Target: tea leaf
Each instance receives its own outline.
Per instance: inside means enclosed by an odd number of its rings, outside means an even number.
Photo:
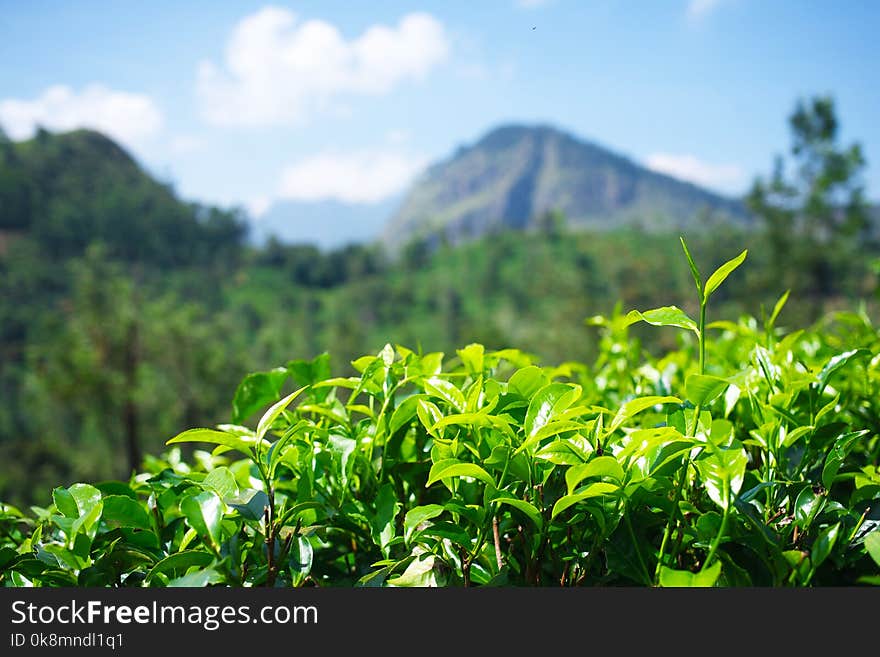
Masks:
[[[736,257],[728,261],[722,265],[710,276],[706,282],[703,294],[704,300],[708,300],[710,296],[726,279],[731,273],[743,263],[749,251],[745,250]]]

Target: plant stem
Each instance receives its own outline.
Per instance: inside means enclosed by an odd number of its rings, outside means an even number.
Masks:
[[[673,528],[676,524],[676,519],[680,497],[683,489],[688,467],[687,457],[685,457],[685,462],[679,473],[679,477],[673,497],[672,501],[672,505],[662,539],[654,574],[654,582],[656,586],[659,582],[660,571],[663,565],[663,560],[668,542],[671,536]]]
[[[267,549],[267,572],[266,587],[274,587],[277,575],[277,566],[274,556],[275,538],[274,515],[274,506],[275,504],[273,488],[270,486],[268,490],[269,503],[264,512],[265,526],[265,541]]]
[[[493,533],[495,552],[497,566],[499,571],[503,568],[503,564],[500,540],[499,524],[497,515],[494,515],[492,521]]]
[[[646,585],[651,587],[652,580],[640,549],[629,515],[628,506],[624,506],[624,518],[632,541],[633,547],[635,551],[644,576]]]
[[[728,521],[730,501],[728,499],[728,503],[725,507],[722,515],[722,519],[718,534],[717,534],[712,543],[708,554],[700,572],[704,572],[711,563],[716,553],[722,539],[726,531]]]
[[[705,332],[706,310],[706,302],[704,299],[700,305],[699,336],[699,372],[701,375],[705,374]]]
[[[661,543],[654,575],[654,580],[655,586],[659,581],[659,576],[667,546],[673,530],[677,524],[677,518],[678,508],[687,474],[688,469],[690,462],[690,457],[686,454],[683,466],[679,473],[679,477],[673,497],[672,506]],[[694,418],[688,432],[689,437],[694,437],[698,428],[699,418],[701,411],[701,405],[698,404],[694,410]]]

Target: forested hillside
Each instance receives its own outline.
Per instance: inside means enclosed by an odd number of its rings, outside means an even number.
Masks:
[[[331,352],[333,372],[351,371],[350,359],[392,343],[448,353],[472,340],[494,350],[514,346],[547,363],[596,358],[601,330],[584,319],[654,305],[658,299],[695,313],[688,273],[681,268],[678,233],[631,227],[568,231],[563,212],[554,214],[560,221],[535,221],[526,233],[502,226],[461,247],[414,241],[390,258],[379,245],[354,245],[329,252],[271,240],[261,249],[247,245],[245,219],[234,211],[186,203],[168,186],[154,180],[116,144],[95,132],[41,133],[26,143],[0,142],[0,440],[5,458],[0,465],[0,500],[47,503],[48,491],[56,484],[125,476],[183,426],[210,426],[227,420],[233,391],[245,373]],[[836,180],[818,179],[814,193],[805,185],[812,209],[809,223],[795,209],[804,201],[792,192],[783,205],[776,198],[795,184],[779,176],[757,183],[748,201],[756,215],[767,219],[744,232],[736,222],[709,222],[687,234],[700,267],[711,269],[732,253],[748,246],[750,267],[737,272],[712,300],[718,317],[735,318],[743,312],[761,317],[787,289],[792,291],[780,324],[805,326],[830,309],[862,310],[864,317],[876,319],[876,250],[851,174]],[[632,334],[657,355],[681,339],[676,332],[634,329]],[[834,133],[817,143],[833,155]],[[851,200],[843,217],[835,199]]]

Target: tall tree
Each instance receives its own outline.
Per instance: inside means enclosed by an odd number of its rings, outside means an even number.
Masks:
[[[862,263],[856,255],[867,247],[871,234],[868,208],[865,199],[862,175],[866,162],[860,145],[856,143],[846,146],[839,144],[840,127],[832,97],[820,96],[798,102],[789,120],[792,141],[788,162],[780,156],[776,158],[774,169],[768,179],[757,177],[747,198],[748,206],[763,223],[772,256],[772,273],[782,285],[811,296],[818,312],[824,298],[857,290],[842,289],[842,281],[858,280],[852,274]]]

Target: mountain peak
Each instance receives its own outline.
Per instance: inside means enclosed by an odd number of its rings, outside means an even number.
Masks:
[[[475,146],[489,148],[504,148],[524,139],[545,139],[555,137],[570,137],[565,133],[551,124],[539,124],[509,123],[500,125],[492,129],[479,139]]]
[[[495,127],[472,144],[460,147],[451,157],[432,166],[414,185],[386,229],[384,242],[394,250],[414,239],[444,238],[453,243],[475,238],[500,228],[531,228],[542,214],[552,210],[564,212],[570,226],[607,229],[624,224],[638,224],[648,229],[690,228],[706,210],[734,221],[745,221],[746,214],[742,204],[691,184],[647,169],[627,158],[551,125],[510,123]]]

